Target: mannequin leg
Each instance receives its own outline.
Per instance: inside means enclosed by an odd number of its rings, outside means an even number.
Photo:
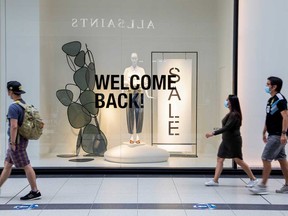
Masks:
[[[134,143],[134,138],[133,134],[132,134],[129,141],[131,145],[132,144]]]
[[[136,143],[139,144],[140,144],[140,138],[138,132],[136,135]]]

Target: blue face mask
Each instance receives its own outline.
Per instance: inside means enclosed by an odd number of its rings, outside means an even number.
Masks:
[[[226,99],[224,102],[224,107],[229,108],[228,105],[228,101]]]
[[[265,92],[269,94],[271,93],[271,91],[267,85],[265,88]]]

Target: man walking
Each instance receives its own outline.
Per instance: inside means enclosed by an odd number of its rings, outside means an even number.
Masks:
[[[38,199],[42,196],[40,192],[37,188],[35,172],[30,163],[26,149],[28,145],[28,140],[19,134],[18,133],[18,129],[22,124],[24,116],[24,109],[18,104],[14,102],[19,101],[25,103],[21,96],[26,92],[22,90],[22,87],[20,83],[16,81],[11,81],[7,83],[8,96],[14,101],[9,107],[8,111],[7,118],[9,122],[8,134],[9,140],[9,145],[6,156],[3,170],[0,177],[0,188],[8,178],[10,176],[13,164],[18,168],[23,168],[31,188],[31,191],[27,195],[20,198],[22,200],[26,200]]]
[[[266,119],[263,131],[263,140],[266,144],[263,151],[262,156],[263,167],[262,176],[262,181],[257,185],[249,189],[252,193],[260,195],[268,194],[267,187],[267,182],[271,172],[271,162],[274,160],[278,160],[283,174],[285,179],[285,183],[281,189],[275,191],[278,193],[288,193],[288,167],[285,150],[285,146],[287,142],[288,115],[287,106],[287,101],[284,96],[280,93],[282,86],[282,81],[280,78],[271,76],[267,80],[267,85],[265,91],[271,95],[271,96],[267,103],[266,110]],[[266,131],[268,134],[268,139],[266,136]]]

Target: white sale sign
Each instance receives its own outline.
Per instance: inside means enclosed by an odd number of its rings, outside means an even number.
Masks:
[[[173,84],[174,89],[166,90],[160,90],[156,91],[157,105],[157,114],[153,117],[155,117],[154,121],[157,121],[156,125],[157,125],[153,132],[157,134],[154,137],[154,143],[169,144],[187,144],[192,143],[192,108],[191,110],[192,102],[192,59],[169,59],[157,62],[157,75],[174,75],[173,80],[176,84]]]

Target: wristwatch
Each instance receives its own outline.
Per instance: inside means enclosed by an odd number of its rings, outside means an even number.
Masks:
[[[282,134],[286,134],[286,131],[282,131]]]

